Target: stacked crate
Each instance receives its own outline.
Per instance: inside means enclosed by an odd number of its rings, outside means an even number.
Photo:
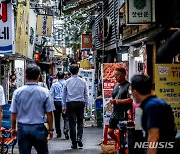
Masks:
[[[11,112],[9,111],[10,105],[11,104],[6,104],[2,106],[3,114],[2,123],[2,127],[9,129],[11,128],[11,117],[10,119]]]
[[[95,103],[96,105],[96,113],[97,127],[100,128],[103,126],[103,100],[101,99],[96,99]]]

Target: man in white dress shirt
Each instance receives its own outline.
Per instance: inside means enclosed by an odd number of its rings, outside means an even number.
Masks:
[[[62,106],[63,112],[66,112],[67,110],[68,119],[69,117],[70,136],[72,143],[71,149],[77,149],[77,143],[79,147],[83,147],[82,139],[83,133],[83,125],[84,111],[84,107],[88,112],[88,92],[86,84],[82,78],[81,78],[77,75],[79,70],[79,68],[77,64],[72,64],[70,67],[70,71],[72,75],[71,78],[67,79],[63,89],[62,98]],[[76,132],[76,121],[77,123],[77,135]]]

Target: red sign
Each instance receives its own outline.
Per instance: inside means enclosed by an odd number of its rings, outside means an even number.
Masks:
[[[113,89],[115,84],[117,83],[115,82],[104,82],[103,85],[103,89]]]
[[[8,21],[7,20],[7,4],[3,3],[0,3],[0,7],[2,11],[0,15],[0,20],[2,20],[4,22]]]

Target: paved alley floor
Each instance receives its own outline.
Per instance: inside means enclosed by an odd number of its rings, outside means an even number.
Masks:
[[[55,134],[53,139],[49,141],[48,145],[49,149],[49,154],[82,154],[80,153],[87,154],[99,154],[101,151],[101,147],[97,145],[102,141],[103,137],[103,130],[102,128],[98,128],[94,126],[95,127],[88,126],[90,127],[84,128],[83,143],[84,145],[82,149],[75,149],[77,150],[71,149],[71,143],[70,139],[68,140],[65,139],[63,133],[61,138],[56,138],[56,136]],[[17,144],[14,150],[14,154],[18,154],[19,153],[17,149]],[[36,154],[35,150],[33,149],[31,153],[34,154]]]

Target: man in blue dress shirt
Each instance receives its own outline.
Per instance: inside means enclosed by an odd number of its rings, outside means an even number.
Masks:
[[[53,116],[52,111],[54,110],[54,106],[51,100],[51,98],[49,90],[43,87],[39,86],[38,87],[38,83],[40,75],[40,67],[34,64],[31,64],[27,66],[26,71],[26,81],[27,81],[26,85],[16,89],[13,95],[11,107],[10,108],[12,120],[12,128],[11,132],[12,136],[16,136],[16,134],[17,134],[19,153],[22,154],[30,154],[32,146],[36,149],[37,153],[42,154],[48,154],[47,137],[49,133],[50,140],[53,136]],[[47,131],[47,129],[44,124],[46,121],[48,124],[49,129]],[[18,133],[17,133],[16,126],[16,122],[17,124]]]
[[[66,112],[64,115],[62,112],[62,92],[64,85],[65,85],[64,74],[63,72],[58,72],[56,76],[57,76],[58,80],[58,81],[52,84],[50,91],[51,95],[53,99],[56,110],[54,110],[55,125],[57,137],[61,137],[61,126],[60,128],[61,124],[60,120],[61,118],[61,112],[62,114],[62,119],[63,117],[64,123],[64,129],[63,131],[66,139],[69,139],[68,130],[69,132],[69,127],[68,118]]]
[[[69,122],[70,132],[70,136],[72,143],[71,149],[77,149],[77,143],[79,147],[83,147],[82,139],[83,133],[83,125],[84,111],[84,107],[88,112],[88,92],[86,84],[83,80],[82,78],[78,77],[77,73],[78,75],[79,68],[77,64],[72,64],[70,67],[70,71],[72,75],[71,78],[67,79],[66,81],[66,85],[64,86],[62,98],[62,103],[63,112],[65,112],[67,111]],[[76,121],[77,123],[77,135],[76,132]]]

